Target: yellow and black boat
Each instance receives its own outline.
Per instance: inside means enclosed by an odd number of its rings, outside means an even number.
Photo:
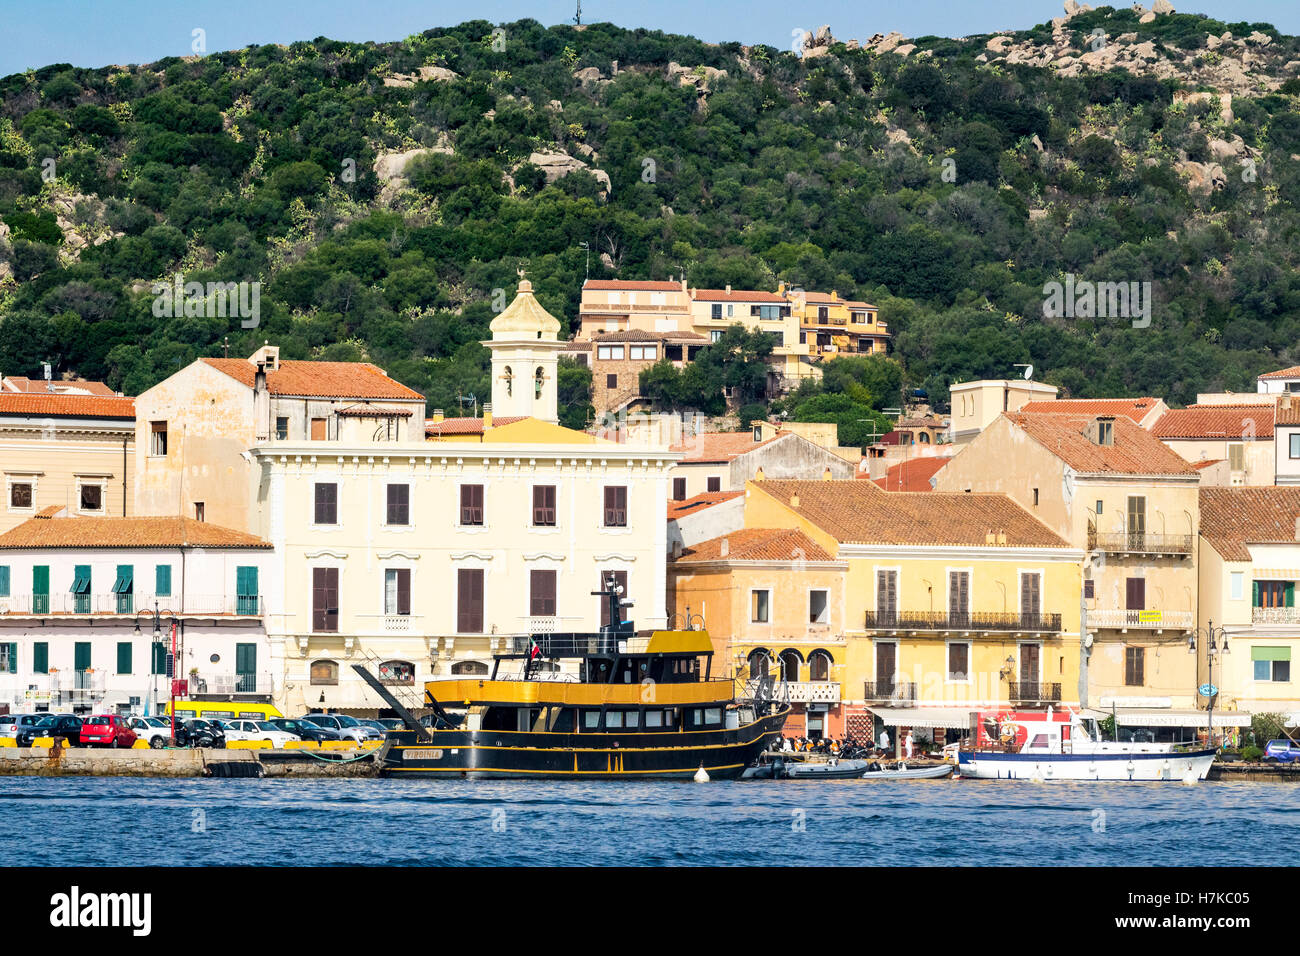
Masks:
[[[381,753],[383,775],[393,777],[619,779],[691,779],[703,768],[712,779],[736,778],[781,732],[790,708],[771,699],[737,698],[735,681],[711,676],[713,649],[707,630],[697,629],[636,632],[631,621],[621,621],[617,587],[611,582],[607,592],[611,624],[594,633],[538,634],[513,638],[506,652],[496,655],[490,677],[431,681],[425,684],[425,706],[433,713],[421,722],[360,665],[355,668],[401,717],[407,728],[390,732]],[[558,662],[577,659],[577,674],[561,675]]]

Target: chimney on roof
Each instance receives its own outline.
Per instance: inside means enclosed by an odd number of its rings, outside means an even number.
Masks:
[[[997,535],[997,544],[1003,546],[1007,545],[1007,536],[1005,532],[999,532]]]
[[[271,406],[267,381],[266,367],[264,363],[257,361],[254,379],[254,418],[258,441],[269,441],[271,434]]]
[[[720,545],[720,557],[726,557],[729,555],[729,539],[723,538]]]
[[[492,403],[484,403],[482,411],[483,411],[482,424],[485,432],[493,426]]]
[[[264,345],[255,352],[248,360],[252,364],[265,366],[267,371],[278,371],[280,366],[279,346],[270,346],[268,342],[264,341]]]
[[[730,295],[732,291],[732,287],[729,283],[725,286],[726,294]]]
[[[798,494],[796,494],[791,497],[790,502],[790,506],[795,509],[799,508],[800,504],[800,499]]]
[[[432,419],[432,424],[439,424],[443,422],[445,418],[444,410],[440,408],[436,408],[433,412]]]
[[[831,471],[828,466],[823,473],[822,479],[825,481],[831,481],[833,477]]]
[[[995,534],[990,531],[986,532],[985,539],[985,543],[990,546],[995,544],[996,538]]]

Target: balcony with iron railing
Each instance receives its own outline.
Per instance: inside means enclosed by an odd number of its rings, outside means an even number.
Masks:
[[[1085,617],[1089,629],[1099,628],[1140,629],[1160,630],[1171,629],[1187,629],[1194,626],[1194,615],[1192,611],[1117,609],[1089,609]]]
[[[889,680],[879,680],[875,681],[864,681],[864,700],[869,703],[875,702],[914,703],[917,698],[917,684],[912,682]]]
[[[980,612],[952,613],[944,611],[899,611],[891,612],[867,611],[865,617],[865,629],[871,631],[904,632],[946,632],[1047,633],[1059,633],[1062,628],[1062,618],[1060,613],[1025,614],[1014,612]]]
[[[153,612],[156,603],[165,615],[257,617],[264,613],[264,601],[260,595],[213,595],[159,596],[151,594],[83,593],[57,592],[52,594],[18,594],[0,598],[0,616],[114,616],[131,617]]]
[[[1089,532],[1088,537],[1088,550],[1113,554],[1169,555],[1182,556],[1191,556],[1194,538],[1191,534],[1184,535],[1154,534],[1121,532],[1115,533],[1103,533]]]
[[[1016,704],[1040,704],[1059,703],[1061,699],[1061,684],[1036,681],[1011,681],[1009,687],[1008,696],[1011,703]]]

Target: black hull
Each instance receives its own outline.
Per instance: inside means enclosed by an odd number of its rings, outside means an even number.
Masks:
[[[577,779],[581,780],[692,779],[702,765],[712,779],[736,779],[781,732],[789,712],[788,707],[736,729],[682,733],[611,733],[565,734],[498,731],[430,730],[431,741],[419,741],[412,730],[391,731],[382,752],[382,776],[397,778],[420,777],[491,779]]]

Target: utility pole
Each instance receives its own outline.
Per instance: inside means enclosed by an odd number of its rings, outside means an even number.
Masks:
[[[581,25],[581,19],[582,13],[581,0],[577,0],[577,7],[574,21],[575,25]]]

